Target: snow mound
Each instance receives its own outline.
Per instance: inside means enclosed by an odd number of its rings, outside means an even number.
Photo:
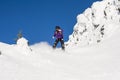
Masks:
[[[92,8],[88,8],[84,13],[85,14],[80,14],[78,17],[78,23],[75,25],[73,34],[72,34],[70,39],[68,42],[68,46],[65,51],[61,51],[61,49],[52,50],[52,46],[50,46],[47,42],[43,42],[35,44],[30,46],[27,39],[23,38],[23,37],[17,40],[17,44],[10,45],[5,43],[0,42],[0,53],[1,51],[0,60],[0,80],[120,80],[120,43],[119,45],[120,39],[119,16],[119,10],[116,10],[118,4],[118,0],[104,0],[101,2],[97,2],[93,4]],[[93,46],[90,45],[85,47],[77,47],[82,44],[83,46],[85,45],[97,43],[99,39],[101,41],[103,38],[104,40],[101,44]],[[104,14],[107,14],[103,16],[103,11],[105,7],[106,5],[110,7],[106,7],[109,9],[104,11],[111,11]],[[100,31],[102,27],[104,28],[102,32]],[[98,8],[100,8],[100,15],[98,9]],[[113,11],[117,11],[118,13],[115,12]],[[113,14],[114,13],[114,15],[110,15]],[[104,3],[104,8],[103,6]],[[93,14],[94,11],[94,16]],[[114,25],[114,30],[113,28]],[[101,35],[102,37],[99,36]]]
[[[17,45],[19,44],[11,45],[0,42],[0,50],[2,53],[0,56],[0,76],[1,80],[115,80],[120,80],[120,75],[119,77],[120,71],[120,52],[119,47],[120,49],[120,44],[118,44],[120,40],[119,33],[120,35],[120,29],[118,29],[113,35],[113,36],[108,38],[103,42],[99,45],[82,47],[82,48],[77,47],[77,46],[69,48],[66,48],[66,51],[64,52],[59,49],[53,50],[51,46],[48,43],[44,42],[38,43],[34,45],[29,46],[25,45],[28,47],[32,49],[32,51],[26,48],[24,50],[23,46],[18,46],[24,44],[25,46],[24,40],[26,43],[26,39],[21,39],[20,42],[21,44]]]
[[[21,48],[19,49],[24,51],[24,53],[27,49],[28,52],[26,52],[27,53],[32,51],[33,50],[29,47],[29,43],[28,40],[23,37],[17,40],[17,45],[15,45],[19,48]]]
[[[66,45],[70,47],[78,45],[79,46],[83,46],[99,43],[104,40],[108,37],[109,37],[114,33],[116,29],[120,28],[120,1],[118,0],[104,0],[102,1],[98,1],[94,3],[93,4],[91,8],[86,9],[84,13],[77,16],[77,23],[75,24],[73,33],[69,36],[69,40],[70,41],[66,42]]]
[[[23,47],[28,47],[28,40],[22,37],[23,38],[18,39],[17,41],[17,45]]]

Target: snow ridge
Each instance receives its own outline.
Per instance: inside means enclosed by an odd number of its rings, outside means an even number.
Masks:
[[[102,1],[98,1],[94,3],[93,4],[91,8],[86,9],[84,13],[77,16],[77,23],[75,24],[73,33],[69,36],[69,39],[67,43],[66,41],[66,45],[70,47],[71,46],[76,46],[76,45],[80,46],[84,46],[92,44],[95,44],[100,42],[111,35],[114,31],[120,27],[120,26],[117,25],[120,25],[120,1],[118,0],[104,0]]]
[[[78,18],[78,21],[75,26],[73,34],[70,36],[70,40],[67,43],[68,46],[64,52],[59,49],[53,50],[51,46],[46,42],[43,42],[35,44],[30,46],[28,43],[28,40],[23,37],[18,39],[16,44],[9,45],[9,44],[4,43],[0,42],[0,54],[1,52],[0,59],[0,80],[120,80],[120,43],[119,45],[120,39],[120,35],[119,37],[120,31],[120,9],[119,5],[120,1],[118,0],[102,0],[104,1],[94,3],[91,8],[89,8],[82,14],[78,15],[77,20]],[[80,48],[77,46],[83,46],[98,43],[102,41],[102,40],[106,40],[99,45],[92,46],[88,46]],[[108,37],[112,35],[114,35],[112,37]]]

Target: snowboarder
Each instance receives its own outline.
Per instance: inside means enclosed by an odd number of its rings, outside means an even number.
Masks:
[[[57,26],[56,25],[54,34],[53,39],[55,36],[56,39],[53,45],[54,50],[55,49],[59,41],[61,44],[62,50],[65,50],[64,42],[63,37],[63,30],[59,27],[61,26]]]

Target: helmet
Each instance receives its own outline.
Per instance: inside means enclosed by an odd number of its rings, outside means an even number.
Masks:
[[[60,29],[60,26],[56,26],[56,29]]]

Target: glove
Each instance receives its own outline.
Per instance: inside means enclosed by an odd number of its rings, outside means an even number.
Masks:
[[[52,38],[54,39],[56,37],[53,36]]]

